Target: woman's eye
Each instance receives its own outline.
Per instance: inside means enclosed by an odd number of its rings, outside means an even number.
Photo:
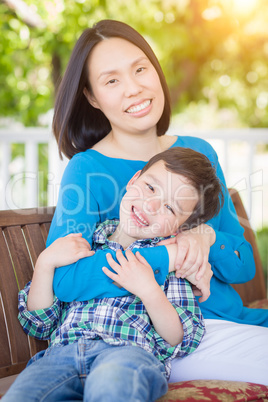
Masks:
[[[149,189],[151,191],[154,193],[155,191],[153,186],[152,186],[148,183],[146,183],[146,185]]]
[[[168,210],[172,212],[173,215],[175,215],[174,211],[170,205],[166,204],[165,205],[165,206]]]
[[[106,85],[113,84],[117,82],[117,80],[116,79],[112,79],[108,81]]]

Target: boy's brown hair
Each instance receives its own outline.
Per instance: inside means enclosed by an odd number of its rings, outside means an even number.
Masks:
[[[207,221],[217,215],[224,202],[224,197],[221,183],[217,176],[215,167],[213,167],[209,159],[204,155],[189,148],[173,147],[152,157],[142,170],[140,174],[141,175],[147,171],[151,166],[160,161],[163,161],[167,170],[173,173],[182,175],[188,179],[190,184],[198,191],[199,199],[193,212],[190,216],[179,229],[184,230],[189,229]]]

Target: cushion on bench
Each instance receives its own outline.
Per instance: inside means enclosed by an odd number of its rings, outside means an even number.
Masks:
[[[177,402],[182,401],[186,402],[201,401],[229,402],[240,401],[246,402],[251,401],[268,401],[268,386],[242,382],[223,381],[213,380],[196,380],[194,381],[187,381],[169,384],[169,390],[167,394],[156,401],[159,402]]]

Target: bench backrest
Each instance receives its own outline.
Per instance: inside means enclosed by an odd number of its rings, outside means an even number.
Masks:
[[[31,356],[43,349],[47,347],[47,342],[39,341],[27,336],[23,331],[17,318],[18,312],[18,291],[24,287],[27,282],[31,280],[34,266],[38,256],[44,248],[54,209],[35,208],[37,209],[32,209],[9,211],[0,211],[0,290],[1,294],[0,315],[0,378],[19,373],[26,365]],[[252,245],[256,264],[256,275],[254,279],[246,284],[234,286],[240,294],[245,304],[266,297],[266,292],[263,272],[254,234],[250,226],[239,195],[235,190],[229,190],[241,222],[245,229],[245,236]]]
[[[35,340],[34,338],[26,336],[17,318],[18,312],[18,291],[24,288],[25,284],[32,279],[33,268],[39,255],[45,247],[46,240],[52,217],[54,212],[54,208],[47,209],[41,208],[31,209],[8,211],[0,211],[0,290],[1,294],[0,315],[0,378],[19,373],[26,365],[31,356],[48,346],[47,342]]]
[[[249,243],[251,244],[253,251],[254,258],[256,267],[256,273],[254,278],[250,281],[246,283],[233,285],[235,289],[240,295],[243,301],[244,305],[248,305],[248,304],[257,300],[265,299],[267,295],[264,273],[260,256],[256,240],[255,235],[252,229],[246,212],[239,194],[235,189],[229,189],[229,192],[235,207],[240,223],[243,227],[245,231],[244,236]]]

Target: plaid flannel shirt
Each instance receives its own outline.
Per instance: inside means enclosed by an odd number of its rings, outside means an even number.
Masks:
[[[55,297],[53,304],[50,308],[32,311],[27,311],[27,299],[31,282],[27,284],[25,288],[19,292],[19,320],[26,333],[38,339],[50,339],[50,347],[57,345],[66,345],[77,341],[81,337],[89,339],[102,339],[106,342],[113,345],[134,345],[139,346],[152,353],[165,365],[167,378],[170,374],[171,360],[176,357],[183,357],[194,351],[201,341],[205,331],[203,318],[188,280],[182,279],[177,279],[174,273],[170,273],[167,277],[162,289],[176,310],[183,325],[184,335],[182,342],[173,347],[156,332],[141,300],[134,295],[120,297],[97,299],[86,301],[62,302]],[[118,219],[100,224],[94,234],[94,250],[109,248],[114,250],[123,248],[119,243],[109,241],[109,237],[115,230],[118,224]],[[161,239],[159,238],[134,241],[128,249],[155,246]]]

